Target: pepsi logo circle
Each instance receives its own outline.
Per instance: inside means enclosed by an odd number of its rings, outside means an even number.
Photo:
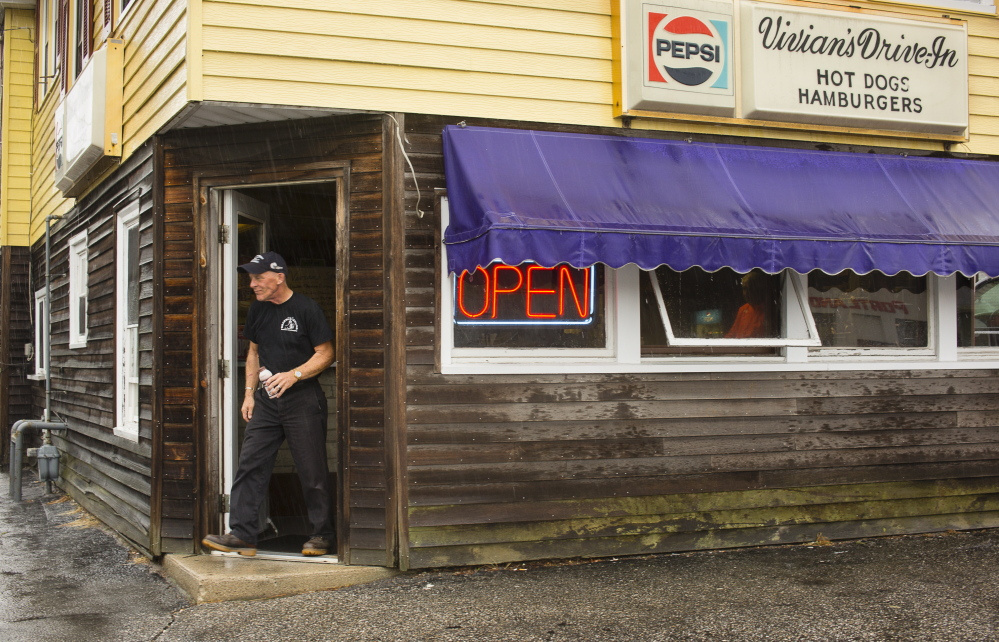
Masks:
[[[728,37],[727,24],[718,20],[705,19],[689,14],[648,12],[649,40],[649,81],[664,83],[673,87],[728,89],[727,63],[728,57]]]

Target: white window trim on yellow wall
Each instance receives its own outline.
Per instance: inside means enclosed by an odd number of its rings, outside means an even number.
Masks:
[[[116,322],[115,326],[116,348],[115,364],[116,396],[116,409],[114,434],[137,442],[139,437],[139,405],[138,382],[139,377],[138,366],[139,359],[138,348],[138,323],[128,323],[129,266],[128,245],[128,232],[139,225],[139,203],[135,200],[118,213],[116,227]]]
[[[69,349],[85,348],[87,344],[88,330],[87,308],[88,304],[88,236],[86,230],[73,237],[69,242]]]
[[[785,340],[778,355],[692,355],[642,356],[640,313],[641,270],[633,263],[621,268],[604,270],[607,340],[605,349],[513,349],[455,348],[453,344],[453,276],[443,268],[439,276],[440,298],[441,373],[446,374],[501,374],[751,372],[941,369],[999,369],[999,348],[957,348],[957,276],[927,275],[927,318],[928,346],[921,348],[852,348],[810,347],[803,341]],[[785,275],[790,287],[798,288],[793,295],[786,289],[786,298],[801,304],[801,293],[807,291],[807,276],[788,271]],[[447,199],[441,199],[441,226],[446,229],[448,218]],[[800,315],[790,315],[789,326],[801,322]],[[795,337],[805,329],[795,329]]]
[[[38,94],[39,100],[44,98],[59,76],[57,65],[56,52],[58,40],[55,31],[55,25],[58,12],[58,0],[41,0],[39,4],[38,23],[39,27],[38,50]]]
[[[138,0],[115,0],[115,3],[117,12],[116,14],[119,21],[138,3]]]

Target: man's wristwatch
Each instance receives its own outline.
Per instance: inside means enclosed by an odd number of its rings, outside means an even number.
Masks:
[[[299,370],[294,370],[293,373],[296,378],[296,379],[300,380],[302,377],[303,376],[301,371]]]

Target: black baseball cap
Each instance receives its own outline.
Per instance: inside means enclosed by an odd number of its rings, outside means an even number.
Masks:
[[[277,253],[268,251],[257,255],[247,263],[238,266],[237,270],[244,273],[259,274],[269,271],[280,273],[286,273],[286,264],[283,258]]]

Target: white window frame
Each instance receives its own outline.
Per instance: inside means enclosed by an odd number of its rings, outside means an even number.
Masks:
[[[807,275],[785,271],[784,322],[790,339],[761,340],[772,347],[779,348],[774,355],[705,355],[679,354],[642,356],[640,318],[641,270],[633,263],[617,269],[604,268],[607,348],[581,349],[507,349],[455,348],[453,344],[453,276],[443,268],[440,275],[440,369],[443,374],[507,374],[733,372],[935,369],[999,369],[999,347],[957,348],[957,277],[927,274],[927,348],[835,348],[815,345],[818,335],[807,304]],[[741,346],[762,345],[759,340],[726,340],[725,345]],[[448,214],[446,198],[441,198],[442,229],[446,228]],[[722,345],[722,340],[698,341],[697,345]],[[794,300],[804,313],[788,312]],[[797,339],[808,332],[809,340]]]
[[[69,242],[69,349],[75,349],[86,348],[88,335],[88,280],[89,272],[88,249],[88,236],[86,230],[71,238]]]
[[[128,323],[128,295],[129,291],[128,274],[128,232],[139,227],[139,203],[135,201],[128,205],[117,214],[116,231],[116,321],[115,327],[116,345],[115,367],[116,393],[116,406],[114,434],[138,442],[140,405],[139,400],[139,374],[138,323]]]
[[[939,280],[942,278],[932,274],[926,274],[926,288],[928,336],[927,347],[885,347],[869,348],[847,347],[819,347],[811,349],[810,359],[817,360],[868,359],[878,357],[902,360],[912,360],[935,359],[938,347],[948,342],[940,333],[940,323],[942,316],[938,300]],[[956,318],[954,318],[954,335],[950,342],[956,346]],[[956,307],[952,316],[956,317]]]
[[[34,327],[34,374],[28,376],[29,379],[38,380],[44,379],[47,375],[46,364],[46,357],[49,351],[49,337],[50,333],[47,300],[45,287],[34,291],[34,314],[35,318]]]
[[[117,10],[117,18],[119,22],[138,2],[138,0],[115,0],[114,3]]]
[[[787,336],[779,338],[700,338],[675,336],[658,279],[650,272],[650,280],[669,345],[678,347],[689,346],[752,347],[820,346],[821,342],[813,318],[807,312],[806,288],[801,285],[797,275],[790,270],[784,270],[781,275],[783,327]]]
[[[57,53],[58,34],[56,32],[56,25],[58,14],[58,0],[40,0],[39,5],[39,16],[38,21],[39,27],[38,50],[38,97],[39,101],[43,100],[59,76]]]

